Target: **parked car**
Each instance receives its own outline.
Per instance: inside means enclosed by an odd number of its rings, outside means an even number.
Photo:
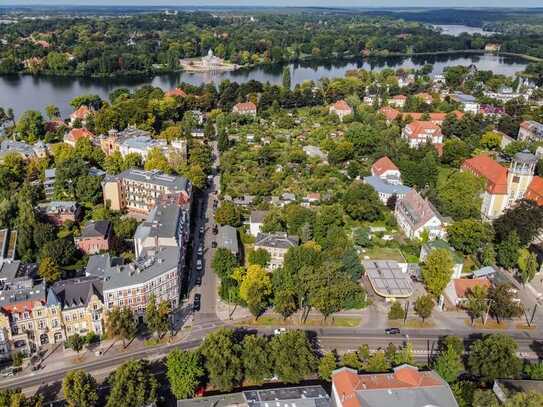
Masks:
[[[193,311],[199,311],[201,307],[201,294],[195,294],[193,304]]]
[[[195,283],[196,286],[200,286],[202,282],[202,278],[199,274],[196,278]]]
[[[202,271],[202,260],[200,259],[198,259],[196,263],[196,270],[198,271]]]
[[[217,242],[216,241],[212,241],[212,248],[217,248]]]
[[[287,331],[286,328],[276,328],[274,331],[274,335],[280,335],[286,332]]]
[[[218,233],[218,227],[216,224],[214,225],[212,230],[214,235],[217,235]]]
[[[401,332],[399,328],[393,327],[394,328],[389,328],[385,329],[385,334],[390,335],[396,335],[401,333],[399,332]]]
[[[203,235],[204,233],[204,228],[202,225],[199,229],[200,235]]]
[[[197,250],[197,254],[198,256],[202,256],[203,254],[203,247],[204,246],[200,245]]]

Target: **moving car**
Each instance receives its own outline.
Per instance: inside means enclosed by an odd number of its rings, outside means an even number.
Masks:
[[[201,307],[201,294],[195,294],[193,304],[193,311],[199,311]]]
[[[398,328],[392,327],[394,328],[389,328],[385,329],[385,334],[390,335],[395,335],[400,334],[400,329]]]

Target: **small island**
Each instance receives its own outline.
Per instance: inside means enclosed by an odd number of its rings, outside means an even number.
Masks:
[[[226,71],[233,71],[238,69],[241,67],[239,65],[226,62],[225,60],[221,58],[214,55],[212,49],[209,49],[208,54],[201,58],[189,58],[179,60],[180,64],[185,71],[192,72],[203,72]]]

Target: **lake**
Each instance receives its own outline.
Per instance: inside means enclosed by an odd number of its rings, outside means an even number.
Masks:
[[[185,72],[145,78],[133,78],[103,79],[37,76],[26,75],[0,76],[0,107],[12,107],[17,115],[30,109],[43,111],[49,103],[59,107],[64,118],[72,111],[69,105],[70,99],[83,94],[96,94],[106,99],[109,93],[120,86],[132,89],[148,84],[168,90],[183,82],[187,82],[196,85],[209,82],[218,83],[226,79],[242,83],[251,80],[281,84],[284,65],[268,65],[237,71],[212,74],[190,73]],[[433,65],[433,74],[442,73],[444,68],[449,66],[474,64],[479,70],[491,70],[498,74],[511,75],[524,70],[527,62],[522,58],[500,56],[489,54],[472,54],[461,53],[457,54],[430,55],[407,57],[365,58],[328,62],[316,61],[289,65],[293,86],[309,79],[316,81],[324,77],[343,77],[347,71],[354,69],[381,70],[387,68],[417,68],[429,63]]]
[[[479,34],[483,36],[490,36],[497,33],[494,32],[486,31],[479,27],[473,27],[462,25],[432,25],[432,27],[441,29],[441,33],[456,36],[462,35],[460,34],[465,33],[472,35],[475,34]]]

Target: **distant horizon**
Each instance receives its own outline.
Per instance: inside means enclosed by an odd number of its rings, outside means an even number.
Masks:
[[[543,8],[542,0],[523,0],[519,1],[509,0],[494,0],[490,6],[489,1],[481,0],[445,0],[437,7],[434,0],[379,0],[375,1],[367,0],[247,0],[137,0],[95,0],[91,2],[84,0],[8,0],[6,4],[0,5],[0,7],[19,6],[55,6],[88,7],[120,6],[153,7],[223,7],[265,7],[282,8],[305,7],[342,8],[370,8],[374,9],[385,8],[424,8],[441,9],[445,8],[464,9],[486,9],[507,8],[511,9],[534,8]]]

